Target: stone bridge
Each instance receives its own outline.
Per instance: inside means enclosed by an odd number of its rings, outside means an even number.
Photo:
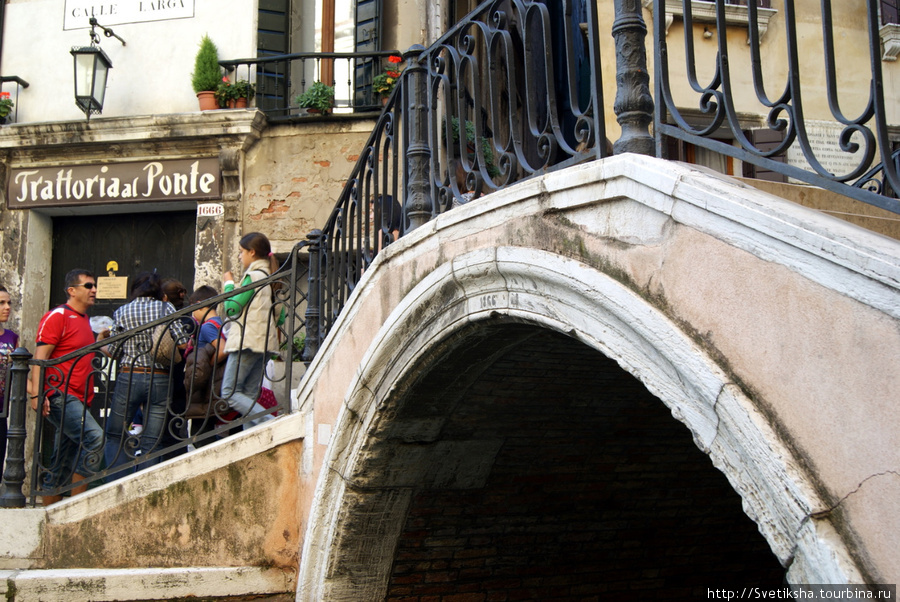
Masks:
[[[791,583],[897,583],[900,579],[900,244],[697,168],[626,154],[533,179],[445,214],[385,249],[365,275],[294,396],[294,414],[47,509],[5,510],[0,566],[14,600],[108,600],[263,595],[304,600],[501,600],[563,598],[696,599],[701,588],[733,584],[763,587]]]

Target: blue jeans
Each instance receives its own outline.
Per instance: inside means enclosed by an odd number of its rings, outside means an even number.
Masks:
[[[114,468],[130,461],[136,457],[149,455],[159,443],[166,420],[167,408],[168,374],[157,374],[120,372],[115,385],[111,410],[106,422],[106,435],[105,456],[107,468]],[[138,407],[143,407],[144,428],[140,436],[132,436],[127,433]],[[151,466],[161,461],[157,458],[141,464],[141,468]],[[106,478],[108,482],[120,477],[128,472]]]
[[[257,403],[262,383],[265,355],[261,352],[256,352],[246,349],[242,349],[228,355],[223,375],[222,398],[226,400],[230,408],[244,416],[268,411],[263,406]],[[245,426],[254,426],[274,417],[270,414],[249,421]]]
[[[45,489],[52,489],[69,483],[74,473],[87,477],[100,469],[102,459],[103,437],[103,430],[93,417],[85,404],[76,396],[69,394],[64,397],[59,393],[50,397],[50,412],[45,419],[58,430],[54,437],[54,446],[48,471],[42,475],[42,484]]]

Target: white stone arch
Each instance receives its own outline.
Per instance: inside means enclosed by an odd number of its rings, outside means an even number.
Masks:
[[[298,600],[378,599],[383,597],[390,573],[394,544],[403,524],[409,502],[400,489],[375,492],[364,512],[379,514],[378,528],[363,534],[355,533],[350,560],[342,536],[361,498],[350,492],[349,482],[362,477],[367,456],[362,452],[368,435],[391,418],[379,401],[388,399],[416,360],[468,325],[500,315],[568,334],[608,356],[643,383],[690,430],[697,446],[707,454],[742,499],[744,511],[755,523],[784,567],[791,583],[863,583],[863,579],[831,523],[810,517],[824,506],[804,472],[768,422],[736,383],[694,342],[657,308],[610,276],[576,260],[536,249],[506,246],[469,252],[445,263],[424,278],[390,314],[361,361],[353,389],[348,391],[326,454],[306,529],[298,581]]]

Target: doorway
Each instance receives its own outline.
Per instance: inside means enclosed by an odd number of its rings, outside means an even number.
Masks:
[[[129,277],[129,282],[139,272],[156,270],[163,279],[173,277],[183,282],[188,290],[192,290],[194,278],[194,262],[196,215],[193,211],[173,212],[55,217],[53,223],[50,308],[66,302],[64,283],[65,274],[71,269],[82,268],[90,270],[98,277],[110,275],[107,266],[113,261],[119,266],[114,275]],[[128,299],[98,299],[90,314],[111,316],[116,309],[126,303]]]

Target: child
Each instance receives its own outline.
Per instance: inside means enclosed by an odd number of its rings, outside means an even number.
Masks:
[[[262,288],[246,291],[225,301],[225,313],[230,325],[225,346],[228,356],[223,377],[222,396],[231,408],[239,412],[243,416],[267,411],[257,401],[262,383],[266,351],[277,350],[276,329],[271,319],[272,303],[272,291],[269,285]],[[246,286],[268,276],[277,269],[277,262],[271,252],[271,246],[266,236],[256,231],[243,236],[239,244],[239,255],[245,273],[240,286]],[[231,271],[224,273],[224,293],[236,289]],[[252,426],[272,418],[270,414],[248,422]]]

